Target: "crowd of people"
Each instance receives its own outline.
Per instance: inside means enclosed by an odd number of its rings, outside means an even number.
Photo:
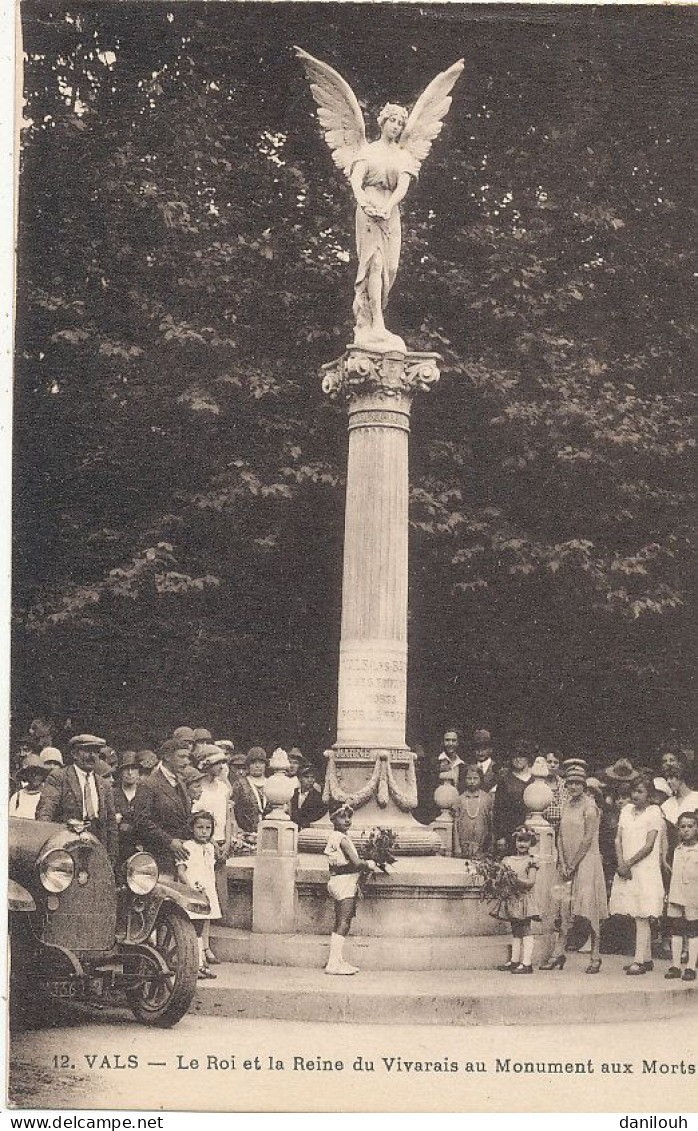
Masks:
[[[698,792],[693,787],[693,752],[663,751],[653,766],[634,766],[630,759],[620,758],[593,776],[585,758],[561,759],[555,751],[542,754],[530,740],[515,743],[508,761],[496,761],[489,731],[475,731],[469,758],[463,758],[460,733],[455,728],[445,732],[435,769],[440,785],[449,785],[458,795],[450,804],[454,818],[454,853],[466,859],[498,855],[517,877],[517,890],[502,902],[501,912],[512,924],[512,957],[501,969],[518,974],[533,974],[533,922],[543,914],[535,899],[537,860],[533,852],[535,833],[526,823],[528,812],[523,795],[534,780],[548,784],[550,801],[542,813],[554,831],[557,851],[557,880],[550,893],[556,926],[554,953],[539,968],[561,971],[580,931],[591,955],[585,972],[596,975],[602,967],[601,950],[622,951],[628,946],[627,924],[634,919],[634,956],[624,971],[631,976],[647,974],[654,969],[653,952],[671,961],[665,977],[695,981],[698,961]]]
[[[453,812],[453,854],[466,859],[498,858],[507,866],[512,886],[499,909],[512,926],[511,958],[500,969],[517,974],[533,973],[534,923],[547,909],[537,906],[535,832],[527,822],[526,788],[536,779],[549,785],[544,816],[554,831],[557,851],[557,878],[551,890],[556,928],[554,951],[539,969],[563,970],[569,951],[589,945],[588,974],[601,971],[601,952],[628,947],[623,926],[634,919],[634,955],[625,972],[632,977],[652,971],[654,955],[668,958],[667,979],[695,980],[698,961],[698,791],[694,790],[692,751],[663,751],[655,766],[636,766],[622,757],[592,776],[587,760],[543,753],[529,740],[515,742],[507,759],[496,756],[490,732],[476,729],[467,751],[457,728],[444,732],[442,749],[435,758],[420,752],[417,763],[419,802],[415,815],[426,824],[445,806]],[[153,854],[161,871],[204,889],[211,911],[195,923],[200,942],[200,977],[215,978],[209,923],[223,914],[228,897],[224,863],[232,855],[254,851],[259,821],[267,810],[265,787],[270,757],[261,745],[239,753],[230,739],[215,739],[207,729],[180,726],[156,749],[115,751],[101,736],[80,733],[69,740],[66,757],[41,730],[26,742],[12,768],[11,816],[49,821],[85,821],[104,845],[116,867],[141,847]],[[330,868],[329,893],[335,902],[335,921],[327,973],[357,973],[343,958],[343,942],[350,929],[361,879],[369,869],[350,837],[351,807],[332,803],[329,814],[333,829],[325,851]],[[327,815],[321,771],[297,746],[290,746],[287,773],[294,786],[288,814],[302,830]]]
[[[269,758],[264,748],[255,745],[245,754],[237,752],[231,739],[214,740],[208,729],[179,726],[157,749],[125,750],[118,753],[100,736],[82,733],[69,739],[66,758],[58,747],[27,740],[13,769],[9,814],[14,817],[66,823],[71,820],[85,822],[104,845],[115,868],[140,848],[152,853],[162,874],[174,876],[207,892],[210,908],[208,916],[193,917],[200,942],[200,978],[215,978],[210,966],[218,964],[210,943],[210,922],[220,917],[228,896],[224,864],[231,855],[254,852],[259,822],[267,807],[265,789]],[[295,745],[288,751],[288,775],[294,786],[288,813],[302,829],[326,813],[317,769]]]

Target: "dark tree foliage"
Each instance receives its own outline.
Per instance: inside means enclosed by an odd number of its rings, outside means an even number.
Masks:
[[[463,6],[83,3],[68,7],[27,2],[22,8],[25,61],[15,415],[14,710],[18,727],[36,713],[107,733],[115,742],[146,742],[184,721],[249,741],[299,741],[315,751],[334,739],[346,437],[344,413],[321,396],[318,366],[340,354],[351,332],[353,206],[317,129],[312,103],[291,48],[296,42],[335,65],[353,84],[371,121],[386,97],[412,101],[433,74],[463,54],[467,67],[446,126],[404,208],[405,247],[390,323],[415,348],[438,348],[444,357],[442,384],[415,405],[411,453],[410,736],[428,743],[446,720],[493,727],[505,745],[516,730],[571,751],[642,753],[688,726],[690,664],[685,630],[690,508],[689,357],[689,95],[694,15],[689,8],[482,8]]]

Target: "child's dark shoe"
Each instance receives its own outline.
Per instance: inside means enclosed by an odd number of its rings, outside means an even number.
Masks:
[[[695,981],[697,977],[696,969],[687,968],[683,974],[682,981]]]
[[[513,968],[511,972],[513,974],[533,974],[533,967],[534,966],[530,965],[519,964]]]
[[[517,964],[511,961],[509,961],[503,964],[497,965],[496,970],[503,972],[512,972],[515,968]]]
[[[681,979],[682,975],[681,969],[675,966],[671,966],[667,971],[664,976],[666,980],[670,980]]]

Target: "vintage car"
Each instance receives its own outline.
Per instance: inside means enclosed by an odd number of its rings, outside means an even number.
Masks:
[[[64,824],[9,818],[9,905],[12,1011],[18,1018],[38,1007],[50,1013],[50,1000],[125,1002],[142,1024],[164,1027],[174,1025],[189,1009],[196,990],[198,967],[198,940],[188,912],[206,916],[209,906],[206,894],[160,874],[153,856],[138,851],[119,867],[116,877],[104,847],[81,821]]]

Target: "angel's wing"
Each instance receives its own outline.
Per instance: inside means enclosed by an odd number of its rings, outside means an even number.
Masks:
[[[324,132],[325,139],[331,150],[335,164],[349,176],[356,157],[366,140],[364,119],[358,102],[350,86],[332,67],[318,60],[298,46],[295,51],[303,66],[310,83],[311,92],[318,107],[317,115]]]
[[[443,126],[443,121],[451,105],[452,100],[450,93],[464,68],[464,60],[460,59],[448,69],[437,75],[422,93],[410,114],[400,140],[401,147],[405,149],[421,164],[430,151],[432,142],[439,134]]]

